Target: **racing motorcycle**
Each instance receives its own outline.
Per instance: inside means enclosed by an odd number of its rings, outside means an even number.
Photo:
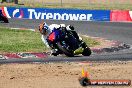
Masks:
[[[78,53],[77,54],[82,54],[84,56],[89,56],[91,55],[91,51],[90,49],[86,44],[86,43],[82,41],[80,43],[79,39],[75,38],[74,34],[68,30],[64,29],[61,29],[57,30],[59,29],[54,29],[49,35],[47,39],[48,42],[51,48],[58,48],[56,49],[60,52],[53,55],[56,56],[59,54],[64,54],[69,57],[74,57],[72,56],[76,55],[75,51],[79,48],[81,47],[82,48],[82,52]]]
[[[0,10],[0,21],[2,21],[6,23],[9,23],[8,18],[7,20],[7,16],[6,18],[2,13],[2,10]]]

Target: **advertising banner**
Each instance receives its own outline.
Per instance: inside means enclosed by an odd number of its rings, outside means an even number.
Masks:
[[[112,10],[111,13],[110,17],[110,21],[132,21],[132,11],[126,10]]]
[[[110,21],[110,10],[87,10],[71,9],[59,9],[43,8],[24,8],[8,7],[2,7],[3,14],[9,18],[18,18],[33,19],[45,19],[60,20],[75,20],[80,21],[78,20],[83,21]]]

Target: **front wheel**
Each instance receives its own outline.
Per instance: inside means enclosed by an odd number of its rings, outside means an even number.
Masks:
[[[66,46],[62,46],[64,45],[62,44],[59,42],[58,41],[57,45],[60,51],[61,50],[66,56],[71,57],[75,56],[74,55],[74,53],[72,51],[68,50]]]
[[[92,53],[90,48],[88,47],[84,48],[84,49],[82,53],[83,56],[90,56],[91,54]]]

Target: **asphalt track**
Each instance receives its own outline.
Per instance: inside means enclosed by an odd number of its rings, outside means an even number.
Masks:
[[[76,31],[80,34],[88,35],[91,36],[96,37],[100,37],[105,38],[109,40],[113,40],[123,42],[127,44],[128,44],[132,45],[132,23],[114,22],[102,22],[84,21],[69,21],[49,20],[45,20],[48,24],[52,24],[55,23],[59,24],[63,23],[67,25],[69,25],[69,24],[74,26]],[[4,60],[0,60],[0,63],[12,63],[34,62],[55,62],[68,61],[72,62],[73,61],[104,61],[119,60],[124,61],[128,60],[132,60],[132,51],[130,48],[129,50],[125,50],[117,52],[111,53],[106,53],[98,55],[98,54],[91,55],[90,57],[80,57],[80,56],[68,58],[69,57],[58,56],[60,57],[48,57],[44,59],[18,59]],[[40,23],[44,20],[38,20],[16,19],[9,19],[9,24],[4,23],[0,23],[0,26],[14,28],[20,28],[37,29],[39,24]]]

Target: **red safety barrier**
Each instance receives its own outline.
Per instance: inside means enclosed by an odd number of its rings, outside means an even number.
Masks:
[[[5,17],[6,15],[6,13],[4,11],[4,7],[1,7],[2,13]]]
[[[132,16],[131,11],[127,10],[112,10],[110,14],[110,21],[132,21],[132,19],[131,14]]]

